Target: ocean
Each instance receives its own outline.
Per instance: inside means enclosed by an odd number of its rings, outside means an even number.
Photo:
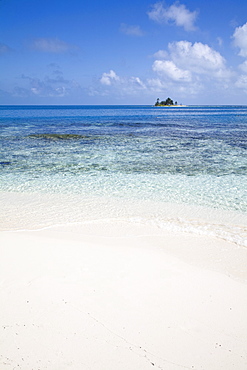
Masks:
[[[172,107],[134,106],[0,106],[0,191],[3,201],[6,194],[14,194],[20,198],[34,193],[39,201],[29,212],[32,216],[42,208],[42,226],[66,222],[83,222],[99,218],[122,218],[135,222],[154,222],[163,227],[199,233],[209,233],[246,246],[247,181],[247,106],[200,106]],[[4,203],[2,209],[9,221],[15,206]],[[20,218],[24,219],[24,208],[18,207]],[[50,199],[58,199],[55,203]]]

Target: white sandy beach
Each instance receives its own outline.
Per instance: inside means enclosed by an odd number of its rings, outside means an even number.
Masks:
[[[247,248],[214,237],[162,230],[155,225],[119,220],[101,220],[48,227],[40,230],[5,230],[0,233],[1,258],[0,263],[1,304],[0,327],[0,369],[99,370],[192,369],[219,370],[245,370],[247,366],[247,314]]]

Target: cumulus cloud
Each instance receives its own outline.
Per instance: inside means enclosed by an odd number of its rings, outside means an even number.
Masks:
[[[142,88],[142,89],[146,89],[146,87],[145,83],[143,83],[139,77],[132,77],[128,80],[127,80],[134,89],[135,87],[139,89]]]
[[[226,78],[229,73],[225,66],[226,62],[219,52],[216,51],[212,48],[205,44],[198,42],[193,43],[186,41],[178,41],[180,42],[169,43],[168,47],[170,54],[171,59],[176,63],[182,67],[186,67],[185,66],[195,73],[204,74],[209,74],[220,75],[220,71],[223,78],[222,72],[224,72]]]
[[[172,80],[175,81],[187,81],[187,82],[191,81],[191,73],[187,70],[183,70],[177,67],[173,61],[168,61],[156,60],[153,64],[153,71],[158,73],[159,75],[166,76]]]
[[[233,35],[233,40],[234,46],[238,47],[240,49],[239,54],[240,56],[247,57],[247,23],[243,24],[245,25],[236,28]]]
[[[75,49],[75,47],[61,40],[54,38],[38,38],[32,41],[31,48],[38,51],[49,53],[64,53],[69,51]]]
[[[146,86],[144,82],[138,77],[130,76],[132,77],[119,77],[116,73],[115,71],[111,70],[107,73],[103,73],[100,79],[100,83],[104,86],[110,88],[111,90],[114,89],[119,91],[119,93],[124,94],[135,94],[141,90],[145,90]],[[104,89],[104,91],[97,91],[102,95],[107,93]]]
[[[236,87],[242,89],[246,92],[247,92],[247,75],[240,75],[235,84]]]
[[[122,23],[120,27],[120,31],[124,34],[132,36],[137,36],[139,37],[144,35],[144,33],[141,29],[140,26],[136,25],[129,25]]]
[[[173,58],[177,59],[181,59],[185,62],[193,65],[197,65],[198,61],[204,67],[212,69],[220,67],[224,64],[224,60],[222,56],[217,52],[211,48],[207,44],[203,44],[199,42],[192,43],[187,41],[178,41],[180,42],[169,43],[168,47]]]
[[[169,95],[173,95],[177,97],[180,96],[196,95],[197,94],[203,89],[203,85],[198,81],[194,81],[188,82],[180,81],[179,83],[170,79],[166,79],[159,77],[161,78],[156,78],[148,79],[147,81],[148,91],[151,91],[157,93],[165,93]]]
[[[109,73],[103,73],[103,74],[100,80],[101,84],[109,86],[112,85],[113,82],[120,81],[119,75],[118,77],[117,74],[112,70],[111,69]]]
[[[148,79],[147,84],[148,82],[148,87],[153,91],[160,92],[164,90],[167,86],[167,84],[165,82],[158,78],[151,78],[153,79]]]
[[[186,41],[168,43],[168,50],[160,50],[153,55],[156,59],[153,63],[152,68],[153,72],[157,74],[157,78],[149,79],[148,81],[148,85],[152,90],[163,91],[167,90],[176,91],[182,94],[187,93],[192,94],[196,94],[210,83],[211,85],[224,86],[226,87],[229,80],[232,76],[232,72],[226,67],[226,62],[221,54],[206,44],[203,44],[199,42],[193,43]]]
[[[233,36],[232,35],[233,41],[233,45],[238,48],[239,48],[239,55],[245,58],[247,57],[247,22],[242,26],[236,27]],[[247,92],[247,60],[244,61],[244,62],[239,65],[239,69],[245,74],[240,74],[237,79],[235,83],[235,86],[240,89],[243,89],[246,94]]]
[[[247,60],[245,60],[241,65],[240,63],[239,67],[243,72],[247,73]]]
[[[160,50],[153,55],[153,56],[158,59],[165,59],[169,57],[168,52],[164,50]]]
[[[231,70],[227,68],[226,61],[220,53],[208,45],[200,42],[193,43],[183,40],[184,41],[173,42],[168,44],[167,50],[160,50],[153,55],[155,59],[152,65],[152,74],[144,80],[138,77],[122,77],[118,75],[112,70],[102,74],[100,80],[102,88],[101,94],[105,94],[114,92],[119,95],[130,94],[140,94],[140,90],[144,94],[152,92],[173,94],[184,96],[189,94],[195,95],[207,89],[216,89],[219,91],[225,91],[228,87],[229,82],[236,76]],[[245,88],[246,78],[243,74],[236,84],[236,87]],[[247,64],[243,63],[242,68],[244,74],[247,69]]]
[[[148,12],[149,18],[159,23],[175,24],[177,26],[183,27],[187,31],[192,31],[196,29],[194,24],[196,20],[198,14],[197,10],[192,12],[186,8],[186,6],[177,2],[172,5],[168,7],[164,6],[162,2],[157,2],[152,6],[152,10]]]

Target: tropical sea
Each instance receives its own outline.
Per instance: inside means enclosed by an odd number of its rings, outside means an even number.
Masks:
[[[35,228],[58,224],[94,221],[99,218],[113,220],[123,219],[127,222],[155,224],[164,229],[212,235],[232,241],[240,245],[246,245],[247,185],[247,106],[196,106],[174,107],[132,106],[0,106],[0,189],[2,229],[10,228],[15,229],[29,228],[32,221]],[[6,201],[10,194],[12,201]]]

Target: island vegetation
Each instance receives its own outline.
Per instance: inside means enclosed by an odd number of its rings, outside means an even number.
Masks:
[[[168,107],[172,106],[183,106],[181,105],[182,104],[178,105],[177,101],[174,102],[171,98],[168,97],[165,101],[160,101],[160,100],[158,97],[156,103],[155,102],[155,106],[170,106]]]

